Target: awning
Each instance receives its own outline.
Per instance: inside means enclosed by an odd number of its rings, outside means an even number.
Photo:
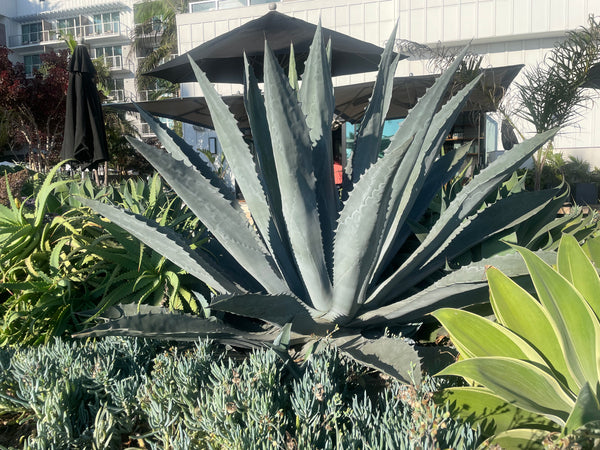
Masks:
[[[494,111],[509,85],[524,65],[515,65],[495,68],[488,68],[483,70],[483,76],[479,84],[471,95],[464,110],[469,111],[478,110],[484,112]],[[207,128],[214,128],[205,99],[201,97],[190,97],[143,102],[138,103],[143,109],[156,116],[168,118]],[[433,75],[401,77],[395,78],[391,103],[386,119],[396,119],[406,117],[410,108],[414,107],[417,101],[434,82],[437,76]],[[335,87],[336,114],[345,121],[355,123],[361,120],[371,95],[374,82],[368,82],[352,85]],[[242,95],[222,97],[236,118],[241,129],[249,128],[248,120],[245,112]],[[105,107],[132,112],[138,111],[132,103],[107,104]]]

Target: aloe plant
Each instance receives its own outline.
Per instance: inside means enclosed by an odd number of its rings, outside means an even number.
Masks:
[[[588,258],[574,236],[566,235],[560,240],[556,269],[548,265],[532,252],[522,247],[516,248],[527,265],[538,298],[535,298],[496,268],[489,268],[487,274],[490,290],[490,300],[496,318],[495,322],[465,311],[447,308],[436,311],[433,315],[445,326],[462,359],[441,371],[438,375],[459,375],[471,381],[472,386],[448,389],[441,397],[457,405],[457,414],[487,425],[484,433],[493,435],[492,442],[514,448],[518,442],[540,441],[549,437],[552,432],[558,438],[584,430],[590,423],[600,421],[600,366],[598,362],[598,349],[600,345],[600,303],[599,298],[600,280],[597,270],[599,237],[588,241],[586,247],[593,259]]]
[[[220,143],[253,218],[251,225],[219,179],[198,154],[178,136],[140,108],[140,113],[160,139],[166,152],[133,139],[129,141],[152,164],[216,238],[211,254],[192,250],[178,235],[133,213],[91,200],[80,200],[218,291],[210,306],[213,311],[256,319],[274,327],[250,336],[246,331],[239,336],[258,342],[272,338],[285,323],[292,323],[292,343],[331,333],[341,349],[363,363],[377,367],[397,377],[408,379],[408,367],[418,364],[418,358],[405,341],[386,337],[371,341],[360,336],[362,328],[418,320],[445,300],[459,307],[479,299],[465,294],[465,285],[481,285],[484,262],[460,273],[464,284],[455,288],[446,284],[443,297],[431,292],[413,297],[415,287],[443,269],[447,262],[474,246],[529,219],[551,202],[557,191],[518,194],[487,205],[483,200],[555,133],[550,131],[524,142],[477,174],[447,207],[416,249],[406,256],[399,250],[412,234],[411,227],[444,184],[459,170],[468,148],[440,157],[441,146],[479,76],[443,105],[447,90],[467,48],[421,99],[401,125],[382,158],[378,157],[385,115],[390,102],[393,77],[398,60],[390,39],[382,57],[372,97],[358,130],[351,164],[345,169],[352,184],[347,200],[340,204],[333,180],[331,129],[334,110],[334,98],[327,52],[318,26],[298,93],[290,83],[265,44],[264,98],[248,63],[245,72],[245,103],[251,127],[255,154],[250,150],[227,107],[194,61],[190,61],[208,104]],[[238,333],[232,324],[186,320],[179,316],[141,314],[131,318],[116,311],[110,320],[79,335],[128,334],[143,331],[149,335],[173,338],[198,334],[232,338]]]

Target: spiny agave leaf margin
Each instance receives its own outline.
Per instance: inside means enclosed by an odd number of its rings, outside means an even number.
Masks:
[[[292,332],[306,337],[313,334],[321,336],[325,336],[329,332],[333,331],[333,323],[318,319],[319,312],[309,307],[296,297],[290,294],[266,295],[248,293],[239,295],[216,297],[210,305],[211,309],[230,313],[245,317],[249,317],[262,320],[282,328],[287,323],[292,323]]]
[[[133,104],[138,111],[142,119],[148,124],[152,131],[170,154],[177,160],[184,162],[186,165],[194,167],[220,191],[230,201],[234,200],[234,192],[230,187],[226,186],[222,179],[216,176],[215,172],[200,155],[197,151],[192,148],[186,141],[153,116],[144,110],[141,106],[134,102]]]
[[[337,216],[338,204],[333,172],[333,149],[331,127],[335,105],[334,93],[330,67],[322,37],[321,21],[319,21],[310,49],[302,79],[302,83],[299,93],[301,107],[306,116],[306,120],[313,146],[312,152],[313,168],[316,180],[317,203],[319,212],[326,262],[331,273],[333,258],[333,233]]]
[[[375,267],[385,222],[385,217],[390,204],[391,188],[394,176],[406,148],[412,144],[409,139],[404,145],[389,153],[387,157],[370,166],[351,192],[341,212],[335,237],[334,256],[334,280],[333,301],[329,314],[330,319],[347,318],[353,315],[364,301],[369,280]]]
[[[528,275],[527,267],[518,253],[498,255],[475,262],[453,271],[439,280],[429,287],[409,297],[379,308],[365,312],[358,316],[349,326],[354,327],[375,326],[394,323],[407,323],[421,318],[426,314],[440,307],[462,307],[487,300],[488,285],[485,276],[485,271],[488,266],[494,266],[512,278]],[[549,264],[554,264],[556,260],[556,252],[550,251],[539,251],[535,254]],[[480,292],[482,296],[477,296],[475,292]]]
[[[474,209],[478,208],[490,192],[509,174],[518,167],[548,140],[554,136],[558,130],[554,129],[537,135],[530,139],[516,146],[512,150],[493,162],[472,179],[460,192],[436,222],[425,239],[418,248],[395,272],[377,287],[370,296],[368,301],[378,305],[389,300],[403,275],[416,269],[430,256],[432,249],[434,252]]]
[[[554,199],[557,189],[549,189],[540,191],[524,191],[499,200],[463,220],[450,234],[444,242],[437,247],[431,247],[433,253],[418,272],[418,277],[421,278],[431,273],[439,267],[443,265],[445,261],[453,259],[463,253],[467,249],[484,241],[492,236],[512,228],[534,217],[546,207]],[[408,278],[403,278],[410,286],[415,284],[413,276],[409,273]]]
[[[326,264],[317,205],[316,182],[312,166],[312,145],[304,114],[287,80],[267,43],[265,42],[264,68],[265,88],[265,104],[270,130],[282,201],[282,207],[290,241],[297,266],[309,295],[312,306],[321,311],[327,311],[331,302],[331,283]]]
[[[278,235],[270,233],[274,226],[263,186],[257,172],[253,157],[238,127],[235,118],[206,76],[193,59],[188,55],[189,61],[206,100],[221,147],[230,166],[258,229],[269,249],[272,249],[271,240]]]
[[[218,270],[218,266],[202,257],[199,252],[195,252],[174,232],[168,228],[157,226],[143,216],[95,200],[79,197],[81,203],[107,218],[168,259],[192,275],[203,281],[210,286],[220,291],[234,293],[243,293],[241,289]]]
[[[391,33],[381,57],[379,68],[373,91],[364,115],[356,132],[355,147],[352,156],[352,179],[355,184],[370,165],[377,161],[385,119],[388,111],[393,89],[393,81],[398,62],[400,58],[400,53],[394,55],[393,50],[398,23],[396,23]],[[404,134],[405,138],[414,134]]]
[[[304,297],[305,289],[303,285],[291,256],[291,249],[283,215],[281,197],[271,140],[263,97],[259,88],[254,72],[244,54],[244,102],[248,117],[254,142],[257,157],[258,171],[264,187],[271,214],[271,223],[274,228],[269,229],[270,236],[271,250],[278,263],[291,291],[300,297]]]
[[[130,143],[153,165],[189,208],[213,234],[229,253],[236,258],[246,271],[252,275],[270,293],[287,292],[287,287],[278,272],[255,230],[251,227],[243,213],[235,209],[228,200],[195,169],[175,159],[166,152],[129,137]]]
[[[421,141],[413,143],[413,147],[409,148],[405,158],[397,175],[394,185],[396,202],[392,206],[386,219],[387,223],[385,233],[385,238],[379,258],[377,272],[385,269],[385,265],[395,256],[394,252],[397,248],[394,244],[399,233],[417,200],[424,185],[429,184],[429,177],[434,160],[443,141],[467,101],[470,94],[477,84],[481,76],[478,76],[447,102],[431,121],[429,127]],[[439,82],[443,82],[447,78],[440,78]]]

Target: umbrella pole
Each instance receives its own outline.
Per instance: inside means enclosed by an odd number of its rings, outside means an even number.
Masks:
[[[104,164],[104,186],[107,186],[108,184],[108,161],[105,161]]]
[[[98,171],[97,169],[93,169],[93,172],[95,180],[97,185],[100,185],[99,177],[98,175]]]

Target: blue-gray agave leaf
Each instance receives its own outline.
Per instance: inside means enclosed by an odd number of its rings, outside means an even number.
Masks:
[[[352,154],[352,181],[356,183],[369,166],[378,160],[384,123],[391,100],[393,88],[393,80],[400,54],[394,54],[393,50],[397,28],[396,24],[388,40],[380,61],[379,69],[370,100],[364,115],[357,130],[355,140],[355,147]],[[405,138],[414,134],[404,134]]]
[[[343,337],[332,340],[340,350],[363,365],[374,368],[387,374],[403,382],[410,384],[418,384],[421,379],[421,366],[418,354],[415,350],[413,345],[399,338],[384,337],[373,340],[358,336]]]
[[[252,132],[259,175],[262,181],[269,206],[271,215],[268,233],[272,252],[292,292],[301,297],[305,297],[305,290],[294,263],[282,209],[281,196],[266,113],[263,97],[253,70],[244,55],[245,72],[244,87],[244,102]]]
[[[252,155],[238,128],[237,123],[220,96],[193,59],[189,56],[189,61],[209,107],[211,115],[222,149],[233,172],[257,227],[266,243],[267,247],[271,248],[269,231],[273,226],[269,207],[262,184],[258,176]]]
[[[391,300],[395,297],[393,292],[406,274],[413,270],[417,270],[445,241],[450,234],[461,225],[463,220],[481,205],[483,201],[502,180],[507,177],[515,170],[540,147],[555,134],[557,130],[550,131],[540,134],[520,144],[484,169],[468,183],[444,212],[432,228],[426,239],[394,273],[378,286],[370,296],[368,301],[373,301],[378,305]]]
[[[204,319],[192,315],[174,311],[169,311],[163,308],[144,305],[138,310],[136,305],[117,305],[102,313],[101,317],[109,320],[79,333],[74,333],[73,337],[81,338],[105,336],[126,336],[185,341],[197,341],[198,336],[207,336],[222,343],[244,348],[261,348],[265,345],[272,342],[278,335],[278,329],[270,329],[254,332],[245,331],[226,324],[214,318]]]
[[[321,225],[325,255],[328,266],[331,272],[333,241],[333,233],[337,216],[338,202],[333,173],[333,151],[331,127],[335,105],[333,86],[331,77],[330,66],[322,39],[321,25],[319,21],[306,63],[299,95],[299,99],[302,109],[306,116],[307,125],[310,131],[310,137],[313,144],[312,158],[316,183],[317,202]]]
[[[200,155],[197,151],[190,146],[187,142],[164,124],[143,109],[138,104],[134,103],[134,105],[138,111],[141,117],[149,126],[168,152],[176,159],[182,161],[186,164],[194,167],[207,179],[216,187],[217,187],[228,200],[233,201],[235,193],[233,189],[227,186],[222,179],[217,176],[215,172]]]
[[[272,142],[282,201],[282,208],[295,261],[310,297],[311,305],[320,311],[327,311],[330,305],[331,285],[325,259],[317,204],[316,185],[312,162],[312,144],[304,114],[291,87],[267,44],[265,42],[264,72],[265,82],[265,104]]]
[[[370,167],[353,189],[342,209],[336,233],[334,252],[334,282],[333,303],[327,317],[331,320],[343,320],[353,315],[365,299],[368,281],[372,274],[385,225],[385,217],[391,201],[391,185],[405,149],[412,143],[409,139],[403,147],[399,147],[388,153],[386,157]]]
[[[196,169],[176,160],[167,153],[156,148],[134,139],[129,139],[132,144],[159,172],[187,205],[213,234],[230,254],[235,257],[250,274],[270,293],[287,292],[287,286],[282,278],[255,231],[251,227],[243,213],[235,209]]]
[[[386,218],[386,227],[382,249],[378,262],[378,268],[383,269],[382,264],[394,256],[396,247],[393,245],[402,226],[409,216],[415,204],[424,185],[430,182],[429,178],[430,170],[442,144],[443,140],[450,130],[458,114],[465,105],[469,95],[480,78],[476,77],[444,105],[439,113],[434,116],[430,123],[429,129],[419,132],[405,156],[393,184],[394,193],[392,197],[394,199]],[[436,84],[449,83],[452,79],[444,74]],[[440,93],[445,92],[440,89],[431,87],[430,91]],[[448,71],[458,69],[458,64],[454,64]]]
[[[230,280],[227,275],[221,272],[218,266],[190,248],[179,236],[169,228],[161,227],[142,216],[98,201],[80,197],[79,201],[118,225],[189,273],[195,276],[217,290],[232,293],[243,293],[242,289]]]
[[[295,335],[325,335],[329,332],[333,331],[334,327],[332,323],[318,318],[319,312],[309,307],[300,300],[291,294],[265,295],[248,293],[239,295],[217,297],[211,305],[214,310],[227,312],[246,317],[256,318],[281,327],[288,323],[292,323]]]
[[[361,328],[367,326],[387,325],[399,319],[404,323],[420,320],[426,315],[441,307],[461,308],[473,304],[473,298],[486,298],[489,289],[485,275],[485,270],[491,266],[498,268],[512,278],[528,275],[528,270],[520,255],[516,252],[493,256],[470,264],[450,273],[427,288],[410,297],[358,315],[348,326]],[[556,252],[550,251],[537,251],[536,254],[549,264],[556,264]]]

